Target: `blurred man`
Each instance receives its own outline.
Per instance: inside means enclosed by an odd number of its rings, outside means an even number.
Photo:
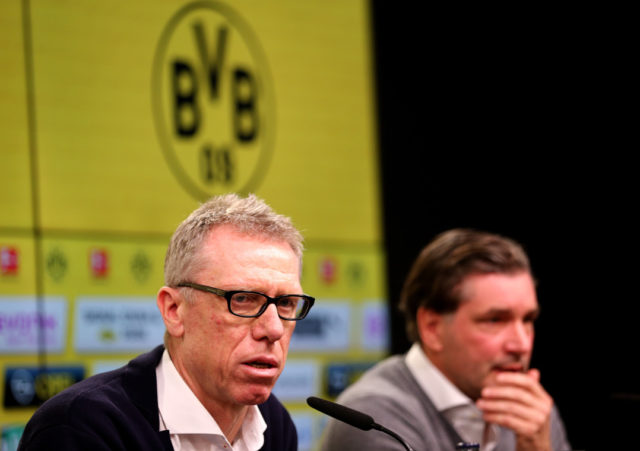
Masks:
[[[205,450],[297,450],[297,435],[290,416],[271,391],[285,364],[290,340],[296,321],[304,318],[315,301],[302,293],[300,282],[302,237],[287,218],[276,214],[254,195],[244,199],[232,194],[213,198],[192,213],[174,232],[165,260],[165,286],[158,291],[157,303],[166,327],[165,344],[133,360],[123,368],[84,380],[46,402],[34,415],[25,429],[19,449],[157,450],[162,449]]]
[[[474,230],[456,229],[442,233],[421,252],[405,281],[400,306],[405,315],[407,332],[414,344],[406,355],[390,357],[367,372],[338,398],[337,402],[371,415],[379,423],[404,438],[414,450],[453,451],[459,442],[478,443],[482,451],[500,450],[537,451],[570,449],[562,422],[550,396],[541,385],[539,371],[529,368],[534,336],[534,323],[539,311],[535,288],[528,259],[521,246],[509,239]],[[376,431],[365,432],[331,419],[326,430],[322,450],[403,450],[403,445],[389,436]]]

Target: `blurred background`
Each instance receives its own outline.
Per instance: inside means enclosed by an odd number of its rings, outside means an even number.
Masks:
[[[435,234],[452,227],[473,227],[507,235],[521,242],[529,254],[537,281],[541,315],[537,322],[533,364],[541,370],[542,382],[561,410],[574,449],[621,449],[629,445],[634,423],[640,416],[638,379],[631,368],[637,353],[636,321],[639,311],[636,292],[638,244],[638,177],[633,148],[637,146],[631,112],[637,99],[631,55],[635,52],[625,10],[566,6],[442,7],[399,8],[390,2],[374,1],[378,107],[386,257],[390,305],[395,305],[408,269],[420,250]],[[391,323],[392,353],[402,352],[409,347],[403,334],[403,319],[394,310]]]
[[[430,7],[379,1],[154,1],[124,2],[17,0],[0,4],[0,171],[0,421],[2,450],[14,449],[25,423],[40,403],[80,379],[118,366],[161,342],[163,327],[155,306],[155,294],[163,282],[162,264],[168,240],[178,223],[205,198],[224,192],[257,193],[279,212],[291,216],[307,238],[302,287],[318,299],[310,316],[297,326],[287,366],[275,390],[291,412],[299,432],[301,449],[313,449],[326,420],[303,402],[310,394],[332,399],[376,361],[409,348],[396,304],[404,277],[417,254],[437,233],[452,227],[474,227],[510,236],[523,243],[532,260],[541,308],[533,360],[563,416],[575,449],[610,449],[627,444],[631,423],[639,417],[640,388],[634,373],[636,335],[637,179],[631,116],[637,95],[633,84],[632,43],[623,10]]]

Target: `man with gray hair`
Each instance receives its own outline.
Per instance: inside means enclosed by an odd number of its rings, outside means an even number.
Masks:
[[[400,306],[405,315],[408,336],[414,343],[406,355],[390,357],[372,368],[339,396],[338,402],[372,416],[378,423],[399,435],[416,451],[454,451],[458,444],[479,445],[481,451],[564,451],[570,449],[562,421],[550,395],[541,387],[539,370],[529,367],[533,346],[534,322],[539,312],[534,281],[528,258],[521,246],[513,240],[495,234],[467,229],[453,229],[440,234],[422,250],[411,269],[401,293]],[[334,420],[329,420],[321,450],[404,450],[403,445],[389,436],[376,431],[364,432]]]
[[[315,299],[303,294],[300,283],[303,238],[287,217],[279,215],[254,195],[243,198],[231,193],[211,198],[183,221],[173,235],[165,258],[165,285],[157,293],[157,304],[165,324],[165,345],[139,356],[120,369],[88,378],[47,401],[34,415],[25,429],[18,449],[156,450],[160,449],[207,450],[297,450],[297,434],[290,416],[271,391],[285,364],[290,339],[297,321],[305,318]]]

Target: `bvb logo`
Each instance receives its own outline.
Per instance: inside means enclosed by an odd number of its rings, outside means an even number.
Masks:
[[[186,5],[173,16],[163,31],[155,53],[152,83],[152,97],[155,123],[161,145],[168,163],[182,185],[191,195],[200,200],[225,192],[247,193],[254,190],[266,171],[273,145],[274,109],[266,60],[252,31],[239,15],[226,5],[216,2],[202,1]]]

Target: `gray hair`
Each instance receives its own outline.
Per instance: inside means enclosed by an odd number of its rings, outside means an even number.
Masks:
[[[302,260],[303,240],[301,233],[294,227],[290,218],[276,213],[262,200],[253,194],[243,198],[235,194],[226,194],[211,198],[190,214],[178,227],[172,237],[166,254],[164,269],[165,285],[174,286],[183,281],[185,277],[193,275],[199,263],[199,250],[213,228],[220,225],[230,225],[240,232],[248,235],[264,237],[275,240],[281,240],[288,243],[300,261]]]

